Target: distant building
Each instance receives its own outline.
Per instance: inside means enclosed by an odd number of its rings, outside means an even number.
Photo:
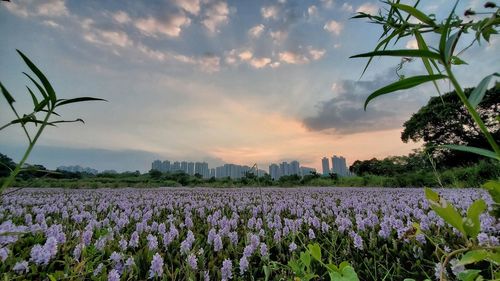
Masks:
[[[316,172],[316,169],[315,168],[305,167],[300,167],[300,176],[302,176],[302,177],[307,175],[311,175],[312,173]]]
[[[210,171],[210,178],[217,176],[216,175],[216,169],[215,168],[211,168]]]
[[[187,165],[187,173],[190,175],[194,175],[194,164],[193,162],[189,162]]]
[[[269,167],[269,173],[272,179],[275,180],[279,179],[280,177],[280,167],[276,164],[271,164]]]
[[[330,173],[329,160],[328,158],[324,157],[322,159],[322,171],[324,176],[325,174],[325,176],[329,174]]]
[[[152,162],[151,169],[154,170],[161,171],[161,167],[162,163],[160,160],[156,160]]]
[[[173,172],[177,172],[181,171],[180,162],[176,161],[175,161],[171,167],[171,170],[169,171]]]
[[[300,166],[299,162],[294,160],[293,162],[292,160],[289,166],[289,175],[300,175]]]
[[[349,174],[346,163],[346,159],[344,157],[335,155],[332,158],[332,172],[335,173],[340,176],[348,176]]]
[[[184,173],[188,173],[188,163],[186,161],[182,161],[181,163],[180,170],[184,172]]]
[[[290,165],[286,162],[282,162],[280,165],[280,177],[285,176],[291,175],[290,174]]]
[[[164,172],[169,172],[170,170],[170,161],[166,160],[164,161],[163,161],[161,165],[161,170],[159,171]]]

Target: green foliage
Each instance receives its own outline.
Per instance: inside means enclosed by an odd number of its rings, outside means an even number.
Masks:
[[[70,99],[59,99],[51,84],[41,70],[25,55],[21,51],[17,50],[22,59],[37,79],[33,78],[29,73],[22,72],[38,89],[42,99],[40,101],[29,87],[27,88],[33,102],[33,110],[21,116],[14,107],[15,100],[8,90],[7,90],[0,81],[0,88],[4,97],[9,105],[16,118],[15,119],[0,127],[0,130],[15,124],[20,124],[29,143],[28,147],[21,160],[17,165],[10,173],[8,178],[4,180],[0,189],[0,193],[12,183],[17,175],[21,172],[28,157],[42,133],[47,126],[56,126],[61,123],[81,122],[84,123],[83,119],[67,120],[56,120],[54,121],[50,119],[53,115],[60,116],[55,110],[61,106],[73,103],[78,103],[88,101],[103,101],[103,99],[88,97],[81,97]],[[34,132],[30,133],[30,129],[27,125],[34,125]],[[43,117],[39,117],[41,114]]]

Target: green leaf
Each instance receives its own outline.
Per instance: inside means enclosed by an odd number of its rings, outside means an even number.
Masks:
[[[400,90],[409,89],[424,83],[431,81],[447,78],[446,75],[437,74],[435,75],[429,75],[415,76],[403,79],[393,83],[381,88],[370,94],[365,101],[364,108],[365,111],[369,102],[373,99],[379,96]]]
[[[359,279],[354,269],[350,266],[346,266],[341,270],[342,272],[343,277],[346,278],[343,280],[355,281],[359,281]]]
[[[453,56],[453,52],[460,36],[462,32],[461,33],[461,30],[457,32],[450,36],[446,42],[444,56],[444,61],[447,62],[451,60],[449,59]]]
[[[339,266],[339,270],[342,271],[343,269],[344,268],[351,265],[349,263],[348,261],[344,261],[340,263]]]
[[[0,87],[3,95],[9,104],[12,105],[15,101],[11,94],[8,91],[3,85],[0,81]]]
[[[485,188],[489,193],[495,203],[500,203],[500,181],[495,180],[491,180],[483,184],[483,188]]]
[[[464,231],[465,230],[469,237],[476,238],[478,234],[480,231],[480,222],[479,217],[487,208],[487,206],[484,200],[480,199],[474,201],[469,207],[467,211],[467,216],[463,222]]]
[[[445,57],[442,58],[444,63],[445,61],[446,63],[446,44],[448,40],[448,35],[450,31],[450,23],[452,19],[459,1],[460,0],[457,0],[454,5],[454,6],[449,15],[441,31],[441,35],[440,39],[439,48],[440,53]]]
[[[265,281],[268,281],[270,276],[270,268],[268,266],[264,265],[263,268],[263,269],[265,276]]]
[[[405,49],[402,49],[398,50],[383,50],[364,53],[352,56],[350,58],[368,57],[381,56],[386,56],[407,57],[423,57],[433,59],[440,59],[440,55],[437,53],[427,50]]]
[[[456,65],[464,65],[465,63],[465,65],[469,64],[457,56],[452,56],[450,62],[451,64]]]
[[[57,281],[57,279],[53,276],[49,274],[48,276],[50,281]]]
[[[334,264],[332,263],[328,263],[327,265],[326,263],[326,267],[328,271],[329,272],[340,272],[339,268]]]
[[[43,73],[39,70],[33,62],[20,51],[16,50],[28,66],[33,72],[39,78],[43,85],[49,97],[53,104],[56,102],[57,98],[54,90],[50,83]]]
[[[314,259],[321,262],[322,261],[321,250],[321,249],[318,243],[314,243],[316,244],[309,244],[308,247],[309,252]]]
[[[89,101],[107,101],[107,100],[99,98],[87,97],[78,97],[80,98],[66,99],[61,99],[57,101],[56,106],[59,106],[67,104],[80,102]]]
[[[482,100],[484,96],[488,86],[490,82],[494,75],[495,76],[500,77],[500,73],[494,73],[490,75],[489,75],[482,79],[482,80],[472,92],[469,97],[468,99],[471,104],[474,108],[476,108]]]
[[[436,213],[438,215],[446,222],[454,227],[458,230],[463,234],[466,235],[463,225],[463,218],[457,210],[452,204],[447,202],[444,198],[442,198],[436,193],[427,187],[425,190],[425,195],[429,202],[431,207]]]
[[[32,91],[27,85],[26,87],[28,90],[31,96],[33,101],[34,107],[35,109],[38,105],[38,101],[35,95]]]
[[[488,256],[488,252],[485,250],[473,250],[465,253],[457,264],[456,263],[457,266],[470,264],[479,262],[486,259]]]
[[[425,14],[419,10],[411,6],[403,4],[398,4],[400,3],[396,4],[392,4],[392,6],[404,11],[416,18],[422,22],[432,26],[436,26],[435,25],[434,21]]]
[[[468,269],[461,272],[457,276],[460,281],[474,281],[481,271],[481,270],[472,269]]]
[[[300,255],[300,259],[302,263],[303,264],[308,268],[310,268],[311,260],[311,255],[307,252],[301,252]]]
[[[500,156],[499,156],[493,151],[488,150],[486,149],[468,146],[462,145],[454,145],[448,144],[450,145],[442,145],[442,147],[446,148],[460,151],[473,153],[487,157],[495,159],[500,160]]]
[[[429,50],[429,49],[425,41],[422,36],[418,30],[414,30],[416,31],[414,32],[417,43],[420,50]],[[429,75],[434,75],[434,72],[430,62],[428,58],[421,57],[422,61]],[[441,95],[440,90],[436,82],[437,81],[432,81],[439,95]]]
[[[41,85],[28,74],[24,72],[22,73],[29,78],[35,85],[44,98],[50,101],[50,99],[45,91]]]
[[[41,111],[48,103],[49,101],[49,99],[45,99],[41,101],[34,109],[35,112]]]

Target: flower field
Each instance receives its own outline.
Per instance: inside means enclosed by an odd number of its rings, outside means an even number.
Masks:
[[[258,189],[104,189],[96,190],[26,189],[4,196],[0,211],[0,273],[2,280],[147,280],[265,280],[289,280],[295,276],[288,261],[296,259],[309,243],[318,243],[321,247],[323,259],[337,264],[348,260],[361,280],[435,279],[436,265],[440,263],[434,253],[438,245],[447,251],[462,240],[460,234],[448,225],[431,210],[422,189],[330,188],[312,189],[262,189],[262,198]],[[485,191],[474,189],[447,189],[438,191],[463,212],[475,199],[482,198],[490,205],[492,200]],[[480,244],[498,245],[499,221],[486,213],[481,215],[481,232],[478,237]],[[323,268],[312,265],[319,279],[325,279]],[[414,235],[413,223],[418,223],[424,234]],[[462,268],[454,267],[447,272],[451,278]]]

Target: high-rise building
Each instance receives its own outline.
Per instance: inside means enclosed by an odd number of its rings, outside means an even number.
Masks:
[[[165,172],[169,172],[170,170],[170,161],[166,160],[164,161],[163,161],[161,166],[162,170],[160,171]]]
[[[215,168],[211,168],[210,171],[210,178],[217,176],[216,175],[216,169]]]
[[[328,158],[324,157],[322,159],[322,165],[323,175],[325,175],[325,176],[329,174],[330,173],[329,160]]]
[[[291,161],[291,163],[289,165],[289,175],[300,175],[300,166],[299,162],[294,160],[295,161]]]
[[[181,171],[185,172],[183,173],[188,173],[188,163],[186,161],[182,161],[181,164]]]
[[[194,164],[193,162],[189,162],[187,166],[187,173],[190,175],[194,175]]]
[[[316,172],[316,169],[315,168],[305,167],[300,167],[300,174],[302,177],[307,175],[311,175],[314,172]]]
[[[171,167],[171,172],[177,172],[181,170],[180,162],[176,161],[175,161]]]
[[[280,177],[285,176],[291,175],[290,174],[290,164],[289,164],[286,162],[282,162],[280,165]]]
[[[269,167],[269,173],[272,179],[275,180],[279,179],[280,177],[280,167],[276,164],[271,164]]]
[[[345,158],[341,156],[333,155],[332,160],[332,172],[335,173],[340,176],[348,176],[348,171]]]

